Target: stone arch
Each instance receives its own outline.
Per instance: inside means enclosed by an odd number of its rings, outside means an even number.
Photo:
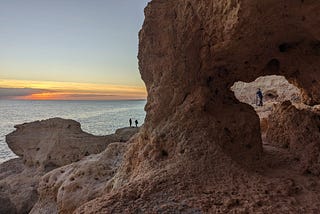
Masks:
[[[146,129],[150,136],[157,141],[164,142],[158,137],[169,133],[175,136],[185,131],[190,142],[198,142],[206,149],[218,146],[232,157],[242,160],[250,157],[255,160],[261,153],[261,142],[258,125],[259,121],[254,111],[250,106],[240,103],[228,89],[237,81],[251,82],[260,76],[276,74],[285,76],[289,81],[302,89],[304,101],[309,104],[314,104],[320,102],[317,82],[319,78],[316,67],[318,62],[314,43],[320,32],[308,26],[315,24],[315,20],[304,20],[287,18],[290,14],[301,15],[300,7],[314,15],[314,7],[320,8],[317,4],[303,4],[299,2],[290,3],[286,1],[274,2],[270,0],[265,2],[241,1],[213,1],[187,1],[169,2],[153,1],[146,10],[147,17],[143,29],[140,33],[140,43],[139,62],[142,78],[146,83],[149,96],[147,107]],[[175,138],[171,143],[169,151],[178,147],[190,145],[184,139]],[[216,139],[212,144],[204,145],[203,139],[195,139],[196,131],[208,139]],[[214,18],[210,13],[215,10]],[[171,8],[165,11],[161,8]],[[286,8],[285,15],[282,8]]]
[[[241,102],[246,103],[250,105],[254,108],[260,119],[260,126],[262,138],[265,142],[266,133],[268,126],[268,118],[274,109],[275,105],[279,104],[285,101],[289,101],[296,105],[301,105],[301,91],[294,85],[289,83],[284,76],[274,75],[268,75],[257,78],[255,81],[248,83],[239,81],[234,84],[231,89],[235,94],[236,98]],[[262,89],[263,97],[263,101],[264,105],[262,107],[257,105],[257,101],[256,93],[258,88]]]
[[[293,103],[301,103],[301,90],[292,84],[288,82],[284,76],[276,75],[269,75],[263,76],[258,78],[252,82],[247,82],[249,83],[239,81],[234,84],[231,89],[235,94],[236,98],[240,101],[248,104],[256,108],[256,92],[259,87],[262,91],[264,96],[263,101],[269,104],[281,103],[287,100],[291,101]]]
[[[155,212],[162,210],[155,210],[153,202],[167,201],[169,197],[159,198],[158,192],[165,192],[166,196],[179,194],[179,198],[190,200],[193,207],[188,210],[188,204],[185,212],[197,212],[197,203],[203,205],[207,199],[200,194],[210,189],[208,195],[215,197],[220,194],[213,191],[218,187],[229,192],[239,191],[230,189],[236,183],[240,185],[236,189],[242,188],[246,198],[251,202],[251,194],[261,199],[256,190],[266,188],[260,183],[269,182],[258,176],[248,173],[260,159],[262,154],[262,146],[260,133],[259,118],[252,107],[237,100],[230,88],[237,81],[250,82],[261,76],[277,74],[283,76],[303,91],[303,101],[310,105],[320,103],[320,82],[318,45],[320,36],[319,21],[320,2],[316,1],[267,0],[263,1],[247,0],[153,0],[145,10],[146,19],[139,36],[139,69],[148,93],[148,100],[145,108],[147,113],[145,123],[139,134],[132,140],[121,167],[115,176],[112,195],[104,201],[100,200],[106,210],[115,208],[122,210],[129,205],[134,207],[138,206],[131,199],[137,194],[139,199],[145,197],[145,202],[138,202]],[[239,201],[235,201],[225,210],[217,208],[210,211],[227,212],[239,205]],[[275,208],[268,208],[268,212],[278,211],[275,204],[280,204],[276,199],[269,198]],[[204,201],[187,198],[190,190]],[[166,211],[177,210],[178,204],[168,205]],[[260,202],[257,210],[262,211]],[[274,191],[271,187],[267,192]]]

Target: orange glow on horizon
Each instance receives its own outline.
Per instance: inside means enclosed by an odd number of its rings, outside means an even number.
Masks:
[[[58,100],[63,99],[63,96],[59,95],[61,94],[46,92],[48,93],[42,93],[27,95],[29,96],[18,97],[19,99],[28,100]]]
[[[39,91],[37,92],[26,95],[13,97],[10,99],[37,100],[115,100],[138,99],[146,99],[146,90],[144,87],[134,86],[123,86],[102,84],[86,83],[62,82],[38,81],[11,80],[10,80],[0,79],[0,88],[25,89],[35,89]]]

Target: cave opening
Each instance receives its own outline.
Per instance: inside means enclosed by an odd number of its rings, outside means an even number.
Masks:
[[[275,104],[279,104],[283,102],[288,101],[295,105],[301,105],[302,102],[301,97],[301,92],[299,88],[288,82],[284,76],[276,75],[268,75],[266,76],[261,76],[254,81],[248,83],[240,81],[234,83],[231,89],[234,93],[236,98],[241,102],[251,105],[254,109],[259,117],[260,121],[260,125],[261,135],[263,143],[267,142],[266,141],[266,134],[268,127],[268,117],[272,112]],[[263,96],[263,106],[258,106],[258,99],[256,93],[259,88],[261,89]]]

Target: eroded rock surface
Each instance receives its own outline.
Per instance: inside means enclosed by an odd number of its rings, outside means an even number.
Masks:
[[[299,163],[302,172],[308,172],[316,175],[320,175],[320,111],[314,111],[307,109],[298,109],[289,102],[285,102],[277,106],[269,117],[269,127],[267,133],[267,141],[271,144],[278,147],[288,148],[296,157],[299,161]]]
[[[261,132],[264,139],[268,126],[268,117],[271,113],[275,105],[281,103],[285,101],[290,101],[296,105],[301,105],[301,92],[298,88],[291,84],[282,76],[272,75],[257,78],[255,81],[249,83],[241,82],[237,82],[230,88],[234,92],[237,99],[242,102],[250,105],[254,108],[260,119]],[[257,104],[258,100],[256,94],[258,87],[262,90],[264,96],[263,99],[263,106],[258,106]]]
[[[6,140],[9,147],[15,154],[23,158],[26,165],[31,166],[41,167],[47,170],[53,169],[62,166],[78,161],[82,158],[91,154],[96,154],[102,152],[106,148],[109,143],[122,141],[123,142],[127,141],[133,134],[137,132],[137,128],[126,128],[119,130],[118,129],[116,134],[105,136],[96,136],[83,132],[79,123],[73,120],[67,120],[59,118],[33,122],[15,126],[16,130],[6,136]]]
[[[104,136],[94,136],[82,131],[79,122],[57,118],[18,125],[16,126],[17,130],[10,134],[6,138],[10,148],[21,158],[14,159],[0,164],[0,213],[29,213],[39,198],[38,188],[40,180],[47,179],[51,179],[49,184],[42,182],[40,190],[47,195],[42,195],[34,213],[55,213],[59,210],[71,212],[77,206],[100,195],[102,190],[102,186],[111,178],[119,164],[124,150],[126,146],[125,142],[138,132],[139,128],[125,128],[117,130],[115,134]],[[65,189],[59,191],[59,195],[57,195],[57,189],[63,184]],[[114,144],[105,151],[109,144],[118,141],[123,143]],[[60,200],[52,202],[52,197],[56,197]],[[87,159],[72,163],[86,157]],[[49,172],[43,179],[40,178]],[[76,179],[73,183],[73,178]],[[58,168],[62,166],[61,170]],[[70,164],[70,166],[64,166]]]
[[[122,164],[115,177],[112,191],[78,208],[75,213],[123,213],[127,212],[164,213],[180,212],[189,213],[209,212],[234,213],[269,213],[273,212],[292,213],[319,211],[320,207],[317,193],[310,191],[310,202],[301,201],[298,185],[299,179],[289,182],[290,175],[269,176],[258,172],[265,164],[260,133],[260,121],[252,107],[237,100],[230,88],[237,81],[251,82],[260,76],[271,75],[282,75],[302,91],[302,100],[309,105],[320,103],[319,43],[320,2],[315,0],[308,1],[270,0],[260,1],[250,0],[152,0],[145,11],[146,18],[140,34],[139,59],[140,72],[148,90],[147,114],[144,127],[129,147]]]
[[[38,194],[37,189],[39,180],[41,176],[45,174],[44,172],[35,168],[24,166],[22,159],[15,159],[2,163],[0,166],[0,197],[2,202],[0,208],[0,213],[28,213],[32,208],[38,199]]]
[[[118,168],[122,160],[123,154],[128,144],[120,143],[113,143],[108,145],[107,149],[101,153],[87,157],[78,162],[56,169],[43,176],[41,180],[39,189],[40,193],[40,199],[31,212],[35,214],[42,213],[70,213],[81,205],[110,191],[110,183],[112,183],[112,179]]]

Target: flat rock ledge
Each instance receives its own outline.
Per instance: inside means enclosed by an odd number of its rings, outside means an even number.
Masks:
[[[139,131],[139,128],[122,128],[117,130],[114,134],[103,136],[96,136],[82,131],[80,123],[73,120],[68,120],[59,118],[50,119],[17,125],[15,126],[16,130],[6,136],[6,140],[9,147],[19,158],[13,159],[3,163],[0,166],[0,213],[29,213],[32,208],[32,213],[57,213],[64,209],[68,213],[79,205],[100,194],[99,192],[101,185],[111,178],[114,172],[121,162],[128,140]],[[70,200],[63,200],[67,197],[72,198],[72,195],[78,195],[78,199],[71,203]],[[80,176],[82,179],[72,182]],[[87,174],[92,176],[84,177]]]

